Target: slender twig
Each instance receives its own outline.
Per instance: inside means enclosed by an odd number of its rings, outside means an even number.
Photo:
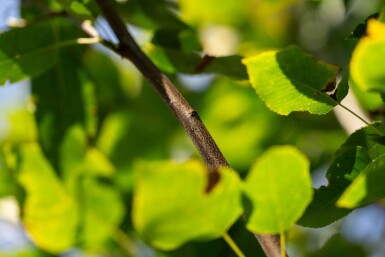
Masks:
[[[184,127],[206,163],[209,171],[209,183],[208,188],[212,188],[218,180],[218,168],[222,166],[228,166],[228,164],[218,147],[201,121],[197,113],[188,103],[171,82],[153,63],[141,50],[127,30],[125,23],[121,20],[119,15],[110,3],[110,1],[101,0],[97,2],[104,16],[119,40],[119,46],[117,50],[120,55],[130,60],[154,87],[161,97]]]
[[[111,44],[107,44],[108,47],[114,50],[123,57],[129,59],[152,85],[183,126],[200,153],[208,168],[208,172],[209,182],[207,188],[209,190],[215,185],[219,178],[218,168],[225,166],[228,167],[229,165],[210,134],[200,119],[198,114],[189,104],[168,78],[162,73],[148,57],[144,54],[128,31],[126,26],[119,14],[111,3],[111,0],[96,0],[100,10],[114,32],[119,41],[119,47],[114,49]],[[265,253],[269,257],[280,257],[280,243],[278,235],[255,235],[262,247]]]

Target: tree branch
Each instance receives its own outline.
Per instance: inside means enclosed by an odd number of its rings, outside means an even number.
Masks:
[[[128,31],[125,24],[116,10],[112,5],[110,0],[96,0],[97,3],[103,15],[119,40],[119,46],[115,51],[123,57],[129,59],[152,85],[167,105],[184,127],[208,167],[208,173],[209,181],[207,187],[208,192],[214,186],[219,179],[218,169],[223,166],[230,167],[210,134],[200,119],[198,114],[189,104],[172,83],[155,65],[142,51]],[[280,252],[280,248],[279,237],[275,235],[255,235],[262,247],[265,253],[269,257],[281,257]],[[111,45],[106,45],[111,48]]]

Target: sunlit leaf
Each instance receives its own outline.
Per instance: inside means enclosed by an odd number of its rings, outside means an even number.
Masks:
[[[338,67],[315,61],[310,55],[306,54],[299,48],[295,46],[290,47],[277,51],[271,51],[265,52],[256,56],[244,59],[252,86],[260,97],[271,110],[282,115],[287,115],[294,111],[307,111],[314,114],[326,114],[338,103],[324,92],[327,88],[328,84],[333,83],[338,72]]]
[[[385,23],[372,19],[368,21],[366,35],[360,40],[355,49],[352,56],[350,65],[351,75],[354,81],[362,90],[367,91],[385,92],[385,67],[381,64],[385,56]]]
[[[19,180],[26,193],[26,197],[23,209],[23,215],[22,220],[27,231],[36,245],[47,251],[55,253],[59,253],[69,249],[74,245],[76,236],[78,217],[77,206],[56,175],[54,171],[43,155],[38,145],[31,143],[22,146],[20,150],[21,159]]]
[[[37,130],[33,115],[34,114],[26,109],[20,109],[18,110],[14,110],[7,113],[6,121],[8,125],[8,128],[0,140],[0,144],[7,143],[14,144],[18,144],[26,142],[32,142],[36,140],[37,136]]]
[[[310,202],[312,197],[311,181],[309,169],[310,164],[306,157],[296,149],[290,146],[280,146],[271,148],[258,158],[255,164],[251,169],[245,183],[246,194],[250,198],[253,205],[253,210],[247,223],[247,228],[253,232],[273,234],[274,233],[281,233],[293,225],[299,219]]]
[[[170,162],[141,163],[135,171],[135,186],[133,208],[133,219],[135,228],[145,241],[160,249],[173,249],[190,240],[208,240],[222,236],[241,214],[241,207],[240,200],[241,188],[239,179],[234,171],[226,169],[221,169],[221,178],[219,182],[210,193],[205,193],[207,178],[205,167],[197,161],[177,164]]]

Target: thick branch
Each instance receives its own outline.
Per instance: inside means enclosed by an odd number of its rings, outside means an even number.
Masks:
[[[167,105],[182,124],[206,163],[209,171],[209,180],[208,189],[212,188],[219,179],[218,170],[221,166],[229,166],[226,160],[208,131],[200,119],[198,114],[189,104],[168,78],[160,71],[148,57],[144,54],[128,31],[125,24],[120,17],[117,11],[111,4],[110,0],[96,0],[103,15],[116,35],[119,41],[119,48],[116,50],[118,54],[130,60],[153,86]],[[278,236],[274,236],[256,235],[264,251],[268,257],[280,257],[280,246]]]

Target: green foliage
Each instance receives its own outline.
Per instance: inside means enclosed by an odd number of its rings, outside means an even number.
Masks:
[[[267,234],[282,233],[295,223],[302,214],[304,210],[311,200],[312,196],[311,180],[309,174],[309,163],[305,156],[296,149],[289,146],[282,146],[269,149],[259,158],[251,169],[246,181],[245,186],[246,193],[251,198],[254,208],[246,227],[253,232]]]
[[[241,185],[238,177],[235,172],[228,169],[223,169],[220,174],[221,178],[218,185],[209,193],[205,192],[207,181],[205,173],[205,168],[201,163],[192,161],[184,164],[176,164],[168,162],[140,163],[135,172],[135,189],[133,207],[133,220],[136,229],[147,242],[158,248],[167,250],[173,249],[190,240],[208,240],[223,236],[229,228],[241,214]]]
[[[65,188],[63,184],[55,174],[52,168],[44,157],[41,150],[37,144],[32,143],[20,148],[20,155],[21,159],[20,166],[20,172],[18,179],[26,192],[26,197],[23,212],[23,222],[35,243],[45,250],[55,253],[59,253],[73,246],[75,242],[75,239],[79,214],[76,209],[76,204],[70,194]]]
[[[7,79],[11,82],[15,82],[28,77],[33,77],[41,74],[55,64],[58,58],[56,49],[71,44],[76,44],[76,37],[67,36],[65,37],[57,38],[56,27],[60,26],[60,22],[56,20],[52,21],[28,26],[24,28],[16,28],[4,33],[0,35],[0,67],[2,71],[0,74],[0,84],[3,85]]]
[[[236,1],[146,0],[112,1],[113,5],[127,22],[136,26],[129,29],[152,61],[165,73],[197,111],[233,169],[221,167],[219,182],[209,192],[207,167],[198,160],[198,153],[182,128],[134,65],[122,61],[102,46],[84,46],[79,38],[87,37],[79,25],[89,19],[105,39],[113,41],[108,47],[114,50],[115,38],[100,16],[96,0],[37,0],[21,2],[21,14],[24,20],[0,35],[0,85],[31,79],[31,97],[16,108],[3,106],[8,99],[0,97],[0,196],[14,197],[19,203],[21,220],[34,245],[31,250],[24,249],[8,252],[3,256],[56,256],[75,248],[86,255],[127,256],[144,256],[150,246],[157,257],[194,256],[226,257],[262,255],[252,233],[281,234],[283,246],[286,237],[290,242],[294,224],[317,228],[332,224],[357,208],[385,199],[384,180],[385,127],[382,121],[368,124],[354,133],[340,146],[342,130],[331,112],[345,97],[350,89],[356,94],[363,109],[379,115],[383,114],[385,75],[383,65],[385,42],[384,8],[378,4],[373,7],[380,14],[364,22],[354,17],[368,17],[369,14],[336,17],[325,11],[327,1],[312,3],[295,0],[273,1]],[[303,251],[302,256],[364,256],[362,249],[345,241],[341,236],[335,236],[317,251]],[[216,57],[206,52],[207,42],[219,27],[231,33],[222,38],[218,48],[233,40],[238,42],[227,55]],[[310,172],[326,169],[327,185],[312,190]],[[341,41],[353,28],[352,24],[363,23],[352,33],[357,41]],[[318,46],[307,46],[304,38],[317,36]],[[305,241],[293,248],[306,248]],[[197,78],[197,88],[188,84]],[[312,31],[314,24],[325,27]],[[206,35],[206,29],[213,29],[213,34]],[[322,41],[329,33],[331,39]],[[115,51],[123,50],[117,45]]]
[[[324,114],[330,111],[338,103],[328,95],[324,91],[329,83],[333,83],[339,69],[331,65],[318,62],[303,52],[298,47],[292,46],[285,49],[277,51],[269,51],[253,57],[246,58],[244,62],[248,68],[248,72],[252,86],[260,97],[272,111],[282,115],[287,115],[294,111],[306,111],[316,114]]]
[[[382,153],[384,146],[381,140],[383,138],[377,133],[385,133],[382,123],[376,123],[368,127],[359,130],[352,134],[336,153],[336,156],[327,173],[327,177],[329,182],[328,186],[319,188],[315,192],[314,199],[307,209],[304,215],[300,221],[301,225],[313,227],[321,227],[331,223],[339,219],[348,214],[351,210],[345,208],[356,208],[359,203],[369,203],[362,201],[366,197],[371,200],[377,200],[383,197],[384,193],[381,186],[377,186],[365,187],[366,174],[373,174],[371,178],[379,179],[383,173],[381,166],[383,162]],[[372,180],[371,184],[377,184]],[[366,187],[368,192],[365,192]]]
[[[366,256],[366,254],[364,250],[358,245],[357,245],[350,243],[343,239],[341,235],[336,235],[331,238],[328,241],[323,248],[317,251],[310,254],[309,257],[336,257],[344,255],[348,255],[352,257],[359,257]]]
[[[361,89],[365,91],[385,92],[384,87],[384,83],[385,79],[383,66],[378,64],[382,62],[385,55],[385,37],[383,36],[385,31],[385,24],[376,20],[369,20],[366,34],[359,42],[353,53],[351,61],[351,74],[352,78]]]

